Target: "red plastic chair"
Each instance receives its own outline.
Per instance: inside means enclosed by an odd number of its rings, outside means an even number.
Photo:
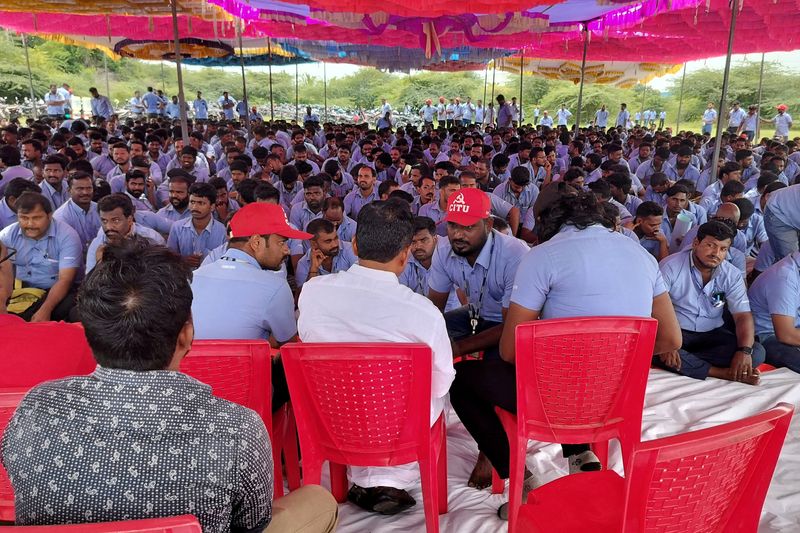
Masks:
[[[282,346],[281,351],[296,418],[304,468],[303,484],[320,484],[323,461],[330,461],[332,493],[340,503],[345,501],[347,489],[345,465],[364,466],[392,466],[419,461],[427,531],[436,533],[439,529],[439,515],[447,512],[446,428],[443,414],[431,427],[430,420],[432,350],[427,345],[398,343],[293,343]]]
[[[182,515],[180,516],[151,519],[84,524],[29,526],[12,526],[0,527],[0,531],[30,533],[78,533],[203,533],[197,518],[191,515]]]
[[[634,445],[628,476],[625,480],[612,471],[595,472],[561,478],[530,492],[529,501],[519,512],[518,527],[524,532],[595,533],[749,533],[757,530],[763,504],[793,414],[793,405],[782,403],[772,409],[748,418],[714,427]]]
[[[249,408],[257,412],[261,417],[270,435],[274,465],[274,499],[283,496],[284,492],[281,458],[285,440],[289,441],[286,449],[287,461],[287,474],[292,485],[299,486],[299,464],[296,440],[286,437],[293,429],[292,419],[284,407],[276,416],[277,422],[273,429],[271,370],[271,348],[266,340],[195,340],[188,355],[181,361],[180,370],[198,380],[211,386],[213,395]],[[292,441],[295,445],[292,453]]]
[[[19,387],[32,387],[42,382],[74,375],[85,375],[94,371],[96,364],[86,339],[81,325],[61,322],[28,323],[18,317],[10,318],[14,315],[3,315],[0,325],[0,388]]]
[[[542,320],[519,325],[516,330],[517,416],[496,407],[508,437],[510,446],[509,533],[516,531],[516,515],[521,503],[525,459],[529,440],[567,444],[591,443],[602,464],[607,464],[609,439],[619,439],[623,454],[623,464],[627,465],[626,455],[641,438],[641,422],[647,378],[657,330],[657,321],[650,318],[628,317],[586,317]],[[497,487],[495,471],[492,489]]]
[[[2,389],[0,392],[0,440],[10,420],[18,405],[26,393],[28,389]],[[0,521],[11,522],[15,521],[14,502],[14,493],[5,469],[0,464]]]

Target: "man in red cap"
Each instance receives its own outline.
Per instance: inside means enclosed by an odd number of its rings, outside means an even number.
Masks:
[[[761,118],[762,121],[767,122],[772,122],[775,126],[775,137],[780,138],[781,142],[787,142],[789,137],[789,133],[793,123],[792,118],[788,113],[788,108],[785,104],[781,104],[776,107],[778,113],[771,119],[767,119]]]

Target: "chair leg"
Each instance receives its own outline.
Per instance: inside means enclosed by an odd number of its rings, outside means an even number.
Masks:
[[[292,408],[289,405],[287,414],[285,434],[283,444],[285,462],[289,488],[290,491],[295,490],[301,486],[301,469],[299,459],[296,423]]]
[[[599,441],[591,444],[591,448],[602,464],[604,469],[608,468],[609,445],[609,441]]]
[[[438,489],[437,493],[438,499],[438,514],[444,514],[448,512],[448,485],[447,446],[446,429],[443,429],[441,446],[437,461],[437,479]]]
[[[342,503],[346,501],[348,486],[346,466],[341,464],[329,463],[330,471],[331,492],[337,502]]]
[[[495,469],[493,467],[492,472],[492,494],[502,494],[505,489],[505,480],[501,478]]]
[[[432,444],[429,448],[430,452],[426,458],[420,458],[419,463],[421,474],[421,479],[423,502],[426,520],[426,528],[428,533],[439,533],[439,517],[437,487],[437,466],[435,463],[435,455]]]
[[[510,448],[510,466],[509,489],[509,533],[515,533],[516,529],[516,520],[518,512],[522,502],[522,495],[524,479],[525,460],[527,452],[527,439],[523,438],[515,438],[509,440]]]

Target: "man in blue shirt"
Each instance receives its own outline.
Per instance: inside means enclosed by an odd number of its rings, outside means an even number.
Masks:
[[[44,178],[40,185],[42,189],[42,193],[50,201],[53,211],[57,209],[68,200],[70,196],[64,179],[68,162],[64,156],[56,154],[47,157],[44,161],[44,166],[43,170]]]
[[[800,373],[800,252],[794,252],[768,268],[758,276],[750,287],[749,294],[755,325],[755,331],[766,352],[766,362],[776,367],[785,367]]]
[[[189,208],[189,188],[194,182],[194,177],[180,169],[172,169],[169,174],[167,184],[169,199],[169,203],[164,207],[159,210],[156,214],[170,221],[175,222],[189,218],[191,215]]]
[[[167,245],[170,249],[184,257],[192,268],[197,268],[207,253],[226,241],[226,230],[224,225],[214,219],[212,215],[216,201],[216,189],[208,183],[194,183],[189,190],[189,210],[192,218],[174,224],[169,234]]]
[[[524,220],[528,210],[531,209],[539,193],[539,188],[531,180],[531,171],[525,166],[519,166],[511,170],[511,178],[500,184],[493,190],[491,194],[495,195],[509,203],[519,210],[519,220]],[[515,236],[518,231],[519,227],[511,227],[512,232]],[[543,152],[539,149],[539,153]]]
[[[457,366],[456,378],[451,389],[451,401],[462,422],[478,443],[479,449],[503,478],[509,477],[509,450],[502,426],[494,410],[494,405],[516,413],[515,330],[519,324],[540,319],[621,315],[656,318],[659,325],[654,351],[659,353],[676,349],[680,344],[680,333],[671,304],[655,260],[631,239],[603,226],[605,215],[600,202],[590,193],[579,192],[557,183],[543,189],[536,204],[536,226],[541,244],[533,248],[521,260],[516,274],[500,343],[501,360],[462,363]],[[602,466],[586,444],[562,445],[563,455],[568,460],[570,473],[599,470]],[[489,485],[492,472],[480,457],[470,482],[479,487]],[[604,272],[602,282],[585,272]],[[507,518],[507,504],[499,509],[500,518]],[[527,474],[525,485],[533,486],[533,475]]]
[[[94,190],[94,186],[92,176],[85,172],[75,171],[68,175],[67,182],[70,199],[53,213],[53,218],[67,224],[74,229],[80,238],[84,253],[90,242],[95,238],[101,225],[96,203],[92,201]]]
[[[148,87],[146,94],[141,98],[146,110],[147,116],[150,119],[158,118],[162,102],[161,98],[155,93],[153,87]]]
[[[734,237],[734,227],[720,221],[712,220],[700,226],[691,249],[676,253],[661,262],[660,269],[674,306],[682,330],[683,342],[681,349],[662,354],[653,360],[657,364],[680,374],[698,379],[704,379],[708,376],[756,385],[759,381],[759,373],[756,367],[764,361],[764,348],[754,340],[754,325],[744,280],[740,272],[725,259]],[[724,327],[723,311],[726,306],[734,319],[735,333]]]
[[[91,103],[92,115],[95,120],[103,119],[108,121],[114,113],[113,108],[107,96],[100,95],[97,89],[92,87],[88,90],[92,96]]]
[[[303,182],[303,189],[304,201],[293,204],[290,211],[289,220],[294,226],[303,231],[310,221],[322,217],[322,203],[325,195],[324,190],[324,179],[319,175],[315,175],[310,177]]]
[[[792,186],[772,192],[767,202],[764,217],[765,228],[769,237],[770,245],[778,260],[799,250],[800,233],[800,185],[792,185]]]
[[[666,258],[669,254],[669,241],[662,230],[664,211],[662,207],[654,202],[647,201],[640,204],[636,211],[635,224],[633,230],[639,241],[640,245],[658,261]]]
[[[374,168],[370,166],[361,164],[358,168],[356,176],[356,180],[357,188],[346,195],[344,199],[345,213],[352,218],[357,220],[358,214],[361,208],[365,205],[379,199],[378,189],[375,185],[377,180],[377,174]]]
[[[15,205],[17,199],[26,191],[41,193],[40,187],[33,182],[23,178],[19,177],[11,180],[7,185],[4,191],[2,200],[0,200],[0,230],[18,221]]]
[[[443,312],[453,286],[465,291],[469,305],[444,313],[448,331],[453,343],[453,356],[460,356],[483,351],[486,358],[499,358],[498,345],[504,316],[507,309],[517,265],[529,248],[521,241],[492,230],[490,195],[474,188],[462,188],[449,199],[447,217],[448,242],[437,246],[428,277],[429,290],[428,297]]]
[[[295,275],[296,284],[299,288],[307,281],[315,277],[347,270],[351,266],[358,262],[351,243],[340,240],[334,225],[327,220],[319,218],[311,221],[306,228],[307,232],[311,235],[310,248],[299,260],[296,268]]]
[[[68,320],[74,304],[73,284],[78,268],[83,264],[81,243],[79,236],[69,225],[53,219],[51,206],[47,198],[38,193],[24,192],[16,201],[15,206],[19,221],[0,231],[0,240],[7,249],[16,253],[9,259],[15,267],[16,277],[23,283],[23,287],[31,287],[46,290],[45,294],[21,315],[24,319],[34,322],[54,320]]]

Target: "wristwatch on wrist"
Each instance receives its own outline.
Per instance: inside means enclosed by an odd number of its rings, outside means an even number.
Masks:
[[[740,352],[744,353],[747,355],[752,355],[754,349],[750,346],[741,346],[737,348],[737,351]]]

